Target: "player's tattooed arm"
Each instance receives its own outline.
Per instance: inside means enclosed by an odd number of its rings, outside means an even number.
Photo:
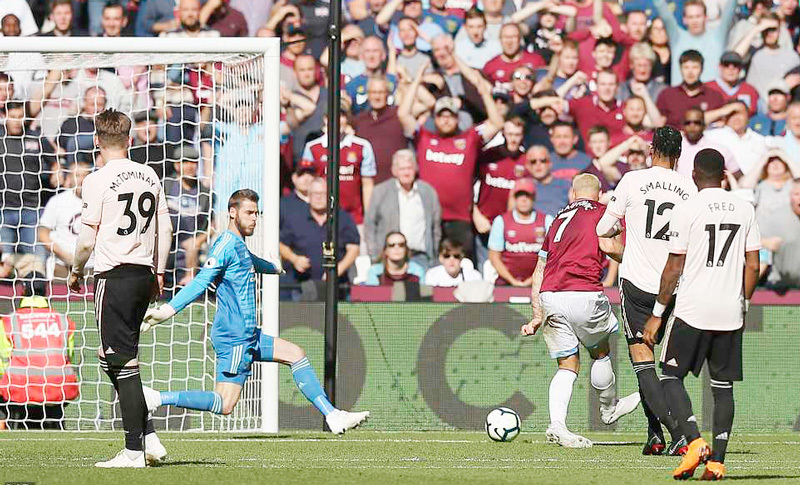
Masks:
[[[545,258],[539,257],[532,278],[531,307],[532,305],[532,318],[530,322],[521,327],[521,331],[522,335],[534,335],[540,327],[543,321],[543,314],[539,297],[546,262]]]
[[[658,331],[661,327],[662,321],[661,315],[672,297],[683,269],[685,261],[685,254],[670,253],[664,269],[662,273],[659,293],[653,311],[645,326],[643,337],[643,341],[651,347],[655,345]]]
[[[619,263],[623,262],[622,261],[624,251],[624,247],[618,235],[614,237],[602,237],[598,238],[600,250]]]

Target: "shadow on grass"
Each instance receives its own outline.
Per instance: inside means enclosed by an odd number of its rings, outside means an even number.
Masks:
[[[779,475],[777,474],[773,475],[765,474],[760,475],[733,476],[726,476],[725,480],[762,480],[785,479],[800,479],[800,475]]]

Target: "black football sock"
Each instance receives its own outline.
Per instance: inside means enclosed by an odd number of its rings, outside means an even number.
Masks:
[[[700,437],[700,433],[697,424],[696,418],[693,414],[691,400],[686,390],[682,379],[671,376],[664,376],[662,383],[671,414],[675,419],[681,432],[686,438],[689,443]]]
[[[710,459],[724,464],[725,455],[731,432],[734,415],[734,410],[735,406],[732,385],[732,381],[718,381],[711,378],[711,388],[714,399],[714,408],[713,431],[714,437],[713,442],[712,453]]]
[[[147,418],[147,411],[138,366],[127,366],[120,369],[117,376],[119,387],[118,391],[123,423],[125,433],[126,449],[143,452],[143,439]]]
[[[643,405],[651,429],[660,430],[660,426],[655,427],[651,418],[652,414],[657,423],[663,424],[668,430],[673,441],[679,440],[682,434],[675,419],[669,413],[664,387],[656,374],[654,361],[634,362],[633,367],[639,383],[640,392],[642,396]],[[652,413],[647,415],[648,410]]]

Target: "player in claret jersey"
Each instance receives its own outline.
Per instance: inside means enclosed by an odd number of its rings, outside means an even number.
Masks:
[[[658,297],[644,331],[643,341],[651,345],[655,342],[665,309],[681,277],[672,318],[668,321],[661,357],[664,385],[671,411],[689,442],[689,448],[679,466],[672,474],[675,479],[689,479],[701,462],[707,461],[702,480],[717,480],[725,477],[724,459],[734,417],[733,381],[742,381],[742,352],[743,318],[759,277],[760,236],[752,204],[722,189],[724,177],[724,157],[715,149],[703,149],[695,156],[693,176],[700,193],[674,209],[670,227],[669,256],[662,274]],[[682,381],[691,370],[697,377],[703,365],[707,363],[714,400],[713,451],[700,435],[689,397]]]
[[[656,299],[662,270],[668,257],[670,219],[673,209],[697,192],[692,180],[673,170],[680,156],[682,139],[681,133],[671,127],[663,127],[656,130],[653,140],[652,167],[627,173],[618,184],[604,214],[597,227],[597,236],[615,236],[619,231],[619,220],[625,218],[626,242],[624,259],[620,267],[620,292],[624,330],[643,401],[643,408],[648,419],[648,440],[643,451],[645,455],[666,453],[672,455],[685,453],[686,443],[674,418],[670,416],[662,385],[656,374],[653,348],[642,341],[644,328]],[[661,424],[666,425],[673,441],[666,450]],[[667,305],[666,316],[671,313],[674,301]]]
[[[547,441],[573,448],[592,447],[591,441],[568,430],[565,423],[573,386],[579,371],[579,343],[585,347],[594,361],[590,372],[592,386],[598,391],[601,419],[606,424],[611,424],[637,408],[640,400],[638,392],[617,400],[616,395],[615,377],[609,355],[609,335],[618,330],[618,323],[602,287],[601,275],[606,254],[619,259],[623,249],[618,240],[598,237],[594,230],[606,207],[599,203],[600,182],[593,174],[579,174],[572,182],[576,200],[561,210],[547,233],[533,277],[532,299],[533,319],[521,328],[522,335],[533,335],[544,324],[543,334],[551,357],[558,360],[558,370],[551,382],[549,392],[549,408],[551,422],[546,432]]]

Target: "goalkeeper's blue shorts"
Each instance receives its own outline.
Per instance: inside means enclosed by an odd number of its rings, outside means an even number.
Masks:
[[[273,358],[274,342],[274,337],[259,332],[257,340],[233,346],[219,343],[214,345],[216,356],[216,383],[227,382],[243,386],[246,380],[250,376],[252,363],[258,361],[270,362]]]

